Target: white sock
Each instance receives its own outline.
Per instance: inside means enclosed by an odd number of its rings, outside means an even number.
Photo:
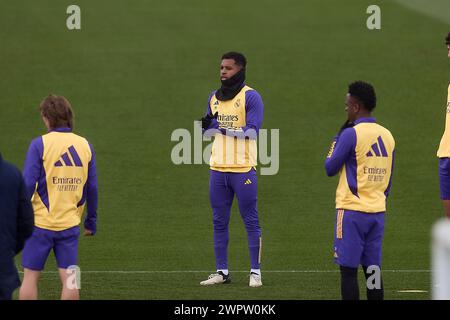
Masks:
[[[218,269],[217,272],[221,271],[226,277],[229,273],[228,269]]]
[[[255,273],[261,276],[261,272],[260,269],[251,269],[251,273]]]

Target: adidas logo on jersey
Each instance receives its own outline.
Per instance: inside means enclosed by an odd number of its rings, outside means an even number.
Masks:
[[[377,142],[372,145],[370,150],[367,152],[366,156],[369,157],[375,156],[376,157],[388,157],[388,155],[384,144],[381,138],[381,136],[380,135],[377,139]]]
[[[54,164],[56,167],[67,166],[72,166],[81,167],[83,166],[80,158],[76,150],[73,145],[68,148],[68,151],[61,155],[61,158]]]

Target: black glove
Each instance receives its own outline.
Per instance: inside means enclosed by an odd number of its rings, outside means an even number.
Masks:
[[[210,115],[209,112],[205,117],[201,118],[202,125],[202,129],[206,130],[207,129],[208,129],[213,119],[217,119],[218,115],[218,113],[217,111],[214,115]]]
[[[342,126],[339,132],[340,134],[344,129],[353,127],[354,125],[354,123],[349,121],[350,120],[346,120],[344,124]]]

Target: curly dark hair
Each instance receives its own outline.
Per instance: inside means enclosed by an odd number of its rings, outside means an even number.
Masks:
[[[245,56],[241,53],[231,51],[233,52],[228,52],[222,55],[222,60],[225,59],[234,59],[235,63],[240,66],[244,68],[246,67],[247,61]]]
[[[446,45],[450,45],[450,32],[449,32],[446,38]]]
[[[368,83],[361,81],[357,81],[350,84],[348,88],[348,92],[351,96],[355,98],[362,104],[364,108],[370,112],[376,107],[376,96],[375,91],[372,85]]]

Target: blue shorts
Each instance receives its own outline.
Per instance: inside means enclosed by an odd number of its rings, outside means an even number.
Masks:
[[[341,266],[353,268],[357,268],[361,265],[367,267],[372,265],[381,266],[382,248],[382,242],[384,234],[384,225],[385,213],[365,213],[356,211],[337,209],[335,230],[334,253],[334,259],[335,263]]]
[[[35,227],[32,235],[26,242],[22,254],[22,266],[25,268],[37,271],[41,271],[43,270],[50,251],[53,249],[55,256],[58,268],[67,269],[69,266],[77,264],[78,256],[78,240],[80,232],[79,226],[77,226],[61,231],[53,231],[36,227]]]
[[[440,195],[442,200],[450,200],[450,158],[440,158],[439,161],[439,167],[440,189]]]

